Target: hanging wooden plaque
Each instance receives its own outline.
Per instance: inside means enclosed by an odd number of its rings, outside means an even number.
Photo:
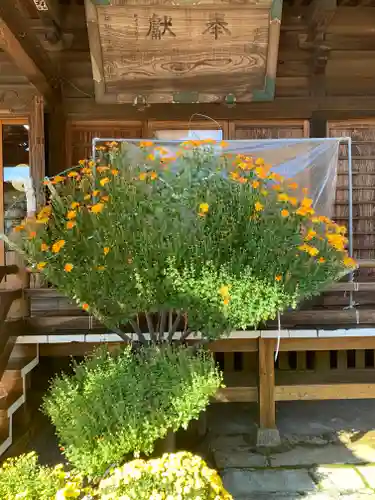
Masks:
[[[132,103],[136,105],[159,103],[223,102],[230,104],[255,100],[273,100],[281,17],[282,0],[89,0],[85,0],[87,22],[97,103]]]

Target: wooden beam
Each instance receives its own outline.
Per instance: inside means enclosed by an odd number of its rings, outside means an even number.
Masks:
[[[34,85],[41,94],[51,101],[55,98],[56,91],[59,87],[56,71],[38,39],[32,32],[30,28],[27,20],[22,14],[22,10],[16,1],[10,0],[1,0],[0,5],[0,48],[4,50],[9,55],[25,77]]]
[[[68,156],[67,145],[67,122],[64,107],[62,102],[57,102],[50,110],[48,117],[49,140],[48,145],[48,158],[47,175],[50,176],[55,175],[69,168],[67,157]]]
[[[33,98],[30,116],[30,127],[29,131],[30,147],[30,158],[31,174],[36,193],[36,201],[38,206],[42,204],[44,199],[43,183],[42,182],[45,176],[45,152],[44,129],[44,99],[40,96],[36,96]]]

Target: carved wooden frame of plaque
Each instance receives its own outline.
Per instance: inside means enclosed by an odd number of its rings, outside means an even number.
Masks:
[[[130,103],[137,105],[159,103],[186,103],[211,102],[231,104],[253,101],[270,101],[274,98],[282,6],[282,0],[197,0],[191,6],[192,0],[141,0],[141,6],[139,0],[85,0],[86,14],[96,100],[99,104]],[[187,54],[188,49],[180,55],[181,62],[166,57],[162,49],[172,50],[172,54],[180,53],[180,41],[171,47],[178,34],[192,37],[197,28],[208,51],[200,56],[201,60],[196,60],[198,48]],[[245,34],[232,37],[229,27],[236,24],[230,24],[230,17],[244,27]],[[134,50],[122,53],[123,47],[128,47],[135,38],[138,45],[134,44]],[[230,67],[226,74],[216,66],[225,63]],[[191,8],[200,24],[198,28],[191,19]],[[181,28],[187,27],[189,18],[191,31],[188,35]],[[185,40],[184,47],[191,46],[190,40]],[[224,42],[225,35],[231,36],[230,41]],[[163,76],[166,80],[166,87],[162,88]],[[186,75],[192,70],[193,76]],[[229,6],[228,11],[222,11]]]

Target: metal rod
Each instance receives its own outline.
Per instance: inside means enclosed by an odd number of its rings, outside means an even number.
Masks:
[[[349,250],[349,256],[353,257],[354,244],[353,243],[353,180],[352,157],[352,141],[351,137],[347,137],[348,157],[348,177],[349,199],[348,201],[349,205],[349,218],[348,222]],[[355,306],[353,290],[349,292],[349,307],[350,309]],[[353,270],[349,275],[349,279],[352,283],[354,280],[354,275]]]

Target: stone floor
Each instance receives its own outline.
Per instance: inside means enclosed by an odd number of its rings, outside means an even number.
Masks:
[[[235,404],[211,407],[208,420],[209,432],[206,440],[211,464],[220,470],[226,487],[232,494],[235,500],[280,500],[284,499],[329,500],[337,499],[348,500],[375,499],[375,401],[305,402],[280,403],[277,410],[277,420],[282,440],[282,445],[275,449],[257,450],[255,446],[256,432],[255,405]]]

